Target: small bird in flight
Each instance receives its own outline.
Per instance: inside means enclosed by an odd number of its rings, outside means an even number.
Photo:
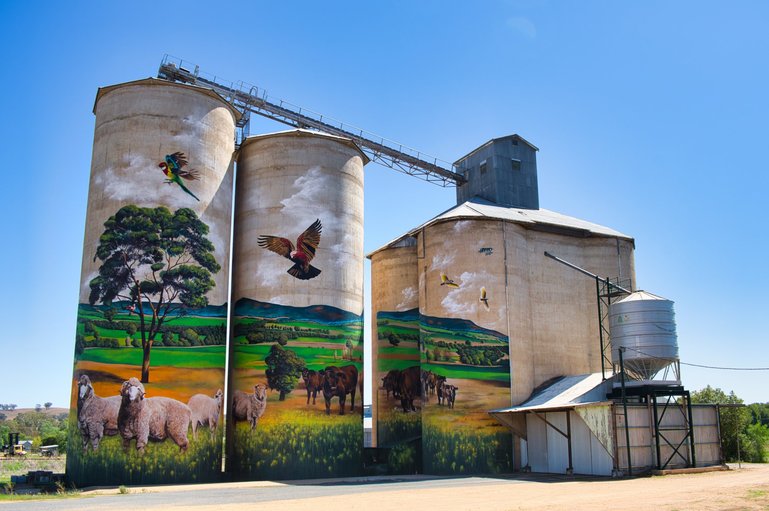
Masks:
[[[301,280],[309,280],[319,275],[322,271],[310,265],[310,261],[315,257],[315,253],[320,241],[322,226],[320,219],[316,219],[297,239],[295,248],[292,242],[288,239],[281,237],[266,235],[259,236],[257,242],[260,247],[267,249],[290,260],[295,263],[287,272],[294,277]]]
[[[480,301],[484,304],[486,309],[489,310],[489,306],[488,301],[486,289],[485,287],[481,287]]]
[[[457,288],[460,286],[453,281],[454,280],[449,279],[447,275],[445,273],[441,273],[440,275],[441,281],[441,286],[445,285],[451,287]]]
[[[190,181],[199,179],[199,173],[195,170],[190,169],[188,170],[182,169],[189,163],[183,152],[176,152],[165,156],[165,161],[159,163],[157,167],[160,167],[167,179],[164,181],[168,184],[175,183],[179,185],[183,190],[194,198],[199,201],[198,197],[193,194],[182,182],[182,178]]]

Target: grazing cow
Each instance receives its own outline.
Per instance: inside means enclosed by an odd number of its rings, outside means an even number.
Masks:
[[[428,399],[429,382],[429,377],[432,373],[429,371],[421,370],[421,374],[422,396],[424,400]]]
[[[307,404],[309,405],[311,394],[312,396],[312,402],[315,406],[317,393],[322,390],[323,382],[323,372],[302,368],[302,376],[307,392]]]
[[[443,405],[445,400],[447,396],[444,387],[447,385],[445,377],[441,377],[437,384],[437,397],[439,405]]]
[[[357,369],[353,364],[339,368],[334,366],[327,367],[324,372],[322,388],[325,401],[327,415],[330,415],[330,405],[332,397],[338,397],[340,405],[340,415],[344,415],[344,406],[347,394],[351,394],[351,406],[350,411],[354,411],[355,396],[358,383],[358,373]]]
[[[415,398],[420,396],[421,389],[420,366],[412,366],[401,371],[398,383],[398,387],[400,395],[401,403],[404,412],[413,411],[417,411],[413,402]]]
[[[456,394],[458,387],[453,385],[447,384],[443,384],[443,390],[444,398],[448,407],[453,409],[455,402]]]
[[[389,400],[391,390],[393,394],[393,397],[398,398],[400,397],[398,390],[398,380],[400,376],[401,371],[397,369],[393,369],[388,372],[382,380],[382,388],[386,391],[386,395]]]

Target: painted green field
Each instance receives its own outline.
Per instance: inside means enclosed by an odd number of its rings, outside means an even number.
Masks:
[[[423,427],[423,456],[425,473],[441,475],[486,474],[499,474],[512,472],[512,435],[501,427],[499,433],[476,432],[467,427],[455,428],[441,428],[431,424],[429,420],[425,420]]]
[[[397,359],[389,359],[379,358],[377,366],[380,373],[387,373],[389,371],[395,369],[402,370],[419,364],[419,360]],[[384,376],[384,374],[381,374],[380,378]]]
[[[152,366],[164,366],[198,368],[224,368],[226,350],[225,346],[206,346],[204,347],[188,347],[182,348],[168,347],[153,347],[151,356]],[[111,364],[123,364],[141,366],[143,353],[141,348],[88,348],[79,356],[78,360]]]
[[[508,367],[482,367],[454,364],[436,364],[422,362],[422,369],[431,371],[439,375],[452,379],[468,379],[503,382],[509,382],[510,375]]]

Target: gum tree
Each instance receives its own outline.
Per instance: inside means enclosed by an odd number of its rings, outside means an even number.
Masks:
[[[221,269],[213,255],[214,246],[206,237],[209,230],[192,209],[182,208],[172,213],[165,207],[149,208],[127,205],[106,221],[94,258],[101,261],[98,276],[91,280],[89,301],[91,305],[98,302],[111,307],[113,300],[127,301],[138,317],[143,355],[141,378],[142,383],[149,382],[150,355],[153,343],[160,332],[163,324],[186,314],[188,309],[205,307],[208,303],[206,293],[216,286],[212,276]]]

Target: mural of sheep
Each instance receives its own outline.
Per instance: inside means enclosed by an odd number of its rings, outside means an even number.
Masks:
[[[203,394],[196,394],[191,397],[188,402],[188,406],[191,411],[191,420],[193,437],[196,438],[196,430],[198,426],[209,426],[211,437],[214,438],[218,424],[222,409],[223,399],[223,392],[219,388],[213,398]]]
[[[186,451],[188,444],[187,433],[191,420],[191,412],[188,406],[174,399],[163,397],[145,397],[145,389],[137,378],[133,377],[123,383],[120,393],[121,401],[118,417],[118,428],[123,441],[123,447],[127,450],[132,439],[136,438],[136,447],[139,452],[143,451],[149,439],[161,441],[169,437],[180,447],[180,451]]]
[[[248,421],[251,426],[251,430],[255,429],[259,419],[264,413],[266,409],[266,395],[267,387],[263,384],[254,385],[254,394],[247,394],[242,391],[236,390],[233,399],[233,409],[235,421]]]
[[[87,452],[89,439],[94,451],[98,449],[99,443],[104,435],[116,435],[118,431],[118,413],[121,402],[121,396],[115,396],[103,398],[96,395],[90,379],[88,375],[82,374],[78,381],[78,396],[77,407],[78,425],[83,441],[83,451]]]

